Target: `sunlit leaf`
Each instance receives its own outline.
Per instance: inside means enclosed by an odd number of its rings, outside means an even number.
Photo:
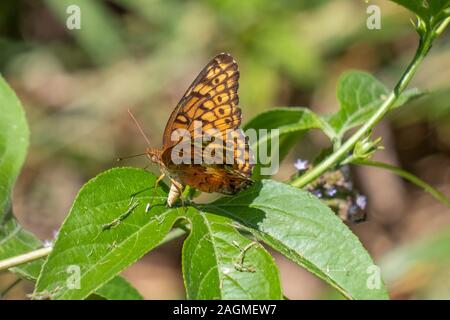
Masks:
[[[323,117],[335,131],[337,137],[342,138],[346,131],[354,127],[361,125],[371,117],[386,99],[389,92],[387,88],[378,80],[369,73],[358,71],[348,71],[343,74],[338,81],[337,96],[340,106],[339,111],[332,115]],[[396,103],[393,108],[399,107],[413,99],[424,95],[416,89],[412,89],[405,92],[398,98]]]
[[[3,216],[9,211],[10,199],[11,191],[25,159],[29,142],[29,131],[24,112],[20,103],[12,89],[8,85],[0,75],[0,160],[0,224],[4,218]]]
[[[277,136],[279,140],[279,148],[274,150],[279,153],[279,161],[281,162],[291,149],[304,133],[311,129],[320,129],[327,133],[334,132],[329,127],[327,123],[310,110],[306,108],[294,107],[275,108],[260,114],[251,120],[245,125],[244,130],[253,129],[260,133],[257,141],[251,145],[252,149],[255,153],[259,153],[260,148],[266,144],[269,155],[273,156],[271,148],[271,140]],[[268,135],[261,135],[260,129],[268,129]],[[254,174],[258,174],[259,168],[254,168]],[[259,154],[257,160],[261,160]],[[263,166],[267,166],[267,163],[263,163]],[[276,128],[278,131],[271,130]],[[258,166],[262,164],[259,162]]]
[[[96,290],[157,245],[171,229],[181,209],[168,209],[165,204],[166,194],[162,188],[158,186],[151,210],[146,212],[147,205],[150,201],[155,180],[155,176],[143,170],[127,168],[117,168],[105,172],[88,182],[80,191],[66,219],[61,228],[53,250],[45,264],[38,280],[35,292],[35,296],[46,292],[51,294],[52,299],[80,299],[85,298]],[[67,285],[67,281],[73,278],[74,270],[79,270],[79,290]]]
[[[27,151],[29,138],[29,132],[27,123],[23,109],[20,102],[13,91],[2,77],[0,77],[0,187],[0,259],[5,259],[15,255],[30,251],[40,246],[40,241],[21,227],[14,217],[11,210],[10,201],[12,189],[25,159]],[[20,268],[24,277],[29,277],[30,273],[38,273],[40,269],[40,264],[36,262]]]
[[[272,257],[261,245],[248,239],[240,234],[234,227],[231,219],[204,212],[198,212],[187,217],[191,222],[192,230],[183,247],[183,272],[188,299],[246,299],[250,300],[267,299],[282,299],[281,287],[277,268]]]
[[[380,278],[378,288],[369,288],[367,283],[373,269],[377,269],[369,255],[357,238],[339,218],[325,205],[317,198],[309,193],[285,184],[269,180],[263,180],[233,198],[222,198],[207,206],[208,211],[230,217],[240,222],[250,230],[260,239],[287,257],[321,278],[334,287],[346,297],[354,299],[387,299],[388,295]]]
[[[450,15],[450,0],[390,0],[408,9],[414,13],[418,16],[428,25],[432,28],[437,25],[441,22],[443,18]]]
[[[13,215],[10,206],[9,202],[11,191],[25,158],[28,145],[28,127],[24,113],[20,103],[13,91],[0,76],[0,126],[0,210],[0,260],[10,258],[22,254],[27,253],[42,247],[41,241],[31,233],[22,228]],[[134,289],[122,279],[117,278],[103,286],[98,293],[109,299],[132,297],[137,300],[141,295],[134,293]],[[9,269],[21,277],[32,281],[36,280],[41,270],[44,259],[43,258]],[[114,287],[117,294],[119,288],[122,288],[120,296],[114,295]]]
[[[120,276],[116,276],[101,287],[95,291],[94,295],[95,294],[99,295],[108,300],[141,300],[144,298],[140,294],[134,287],[130,285],[130,283]]]

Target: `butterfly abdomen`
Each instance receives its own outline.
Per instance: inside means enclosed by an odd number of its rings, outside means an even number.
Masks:
[[[172,183],[169,192],[167,200],[167,204],[169,207],[173,207],[172,206],[181,195],[183,187],[182,184],[181,184],[174,180],[172,180]]]

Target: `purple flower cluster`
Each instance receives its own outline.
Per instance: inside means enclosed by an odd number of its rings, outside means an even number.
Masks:
[[[317,197],[321,199],[329,205],[344,220],[348,220],[354,223],[360,222],[366,220],[367,197],[356,190],[355,190],[353,182],[351,178],[350,170],[348,166],[344,166],[336,170],[328,172],[323,175],[311,184],[307,186],[307,190]],[[295,164],[295,166],[300,172],[300,169],[305,170],[309,167],[307,161],[299,159]]]

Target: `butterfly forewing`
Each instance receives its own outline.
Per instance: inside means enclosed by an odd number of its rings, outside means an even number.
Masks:
[[[241,111],[237,106],[239,102],[238,93],[239,70],[236,61],[228,54],[223,53],[218,55],[210,61],[200,73],[188,89],[172,113],[164,131],[163,146],[164,151],[162,160],[168,170],[180,180],[183,184],[187,184],[207,192],[217,192],[232,194],[251,183],[251,152],[244,134],[242,130],[238,128],[241,122]],[[200,149],[192,148],[190,156],[192,160],[200,151],[203,163],[176,164],[171,161],[170,151],[179,143],[179,139],[172,142],[173,134],[177,129],[186,130],[192,138],[205,136],[212,131],[218,140],[214,141],[223,144],[223,149],[216,149],[215,157],[219,151],[222,162],[209,163],[205,157],[206,142],[202,145]],[[230,131],[232,143],[226,143],[230,138]],[[233,159],[229,160],[230,154]]]
[[[183,129],[188,130],[192,135],[194,132],[194,121],[201,121],[204,130],[215,128],[222,130],[229,128],[237,128],[240,124],[241,116],[241,111],[237,106],[239,101],[238,96],[238,87],[239,73],[237,64],[231,56],[227,54],[219,54],[208,63],[193,82],[184,95],[171,115],[164,131],[163,147],[168,148],[178,142],[171,140],[172,133],[177,129]]]

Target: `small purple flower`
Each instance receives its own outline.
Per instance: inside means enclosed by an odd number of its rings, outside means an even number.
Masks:
[[[365,210],[367,205],[367,197],[364,195],[358,194],[356,198],[356,204],[360,209]]]
[[[294,167],[299,171],[303,171],[307,170],[309,166],[309,162],[306,160],[301,159],[297,159],[295,163],[294,162]]]
[[[328,197],[332,197],[336,195],[338,191],[337,190],[335,187],[331,187],[327,189],[326,188],[326,193]]]
[[[321,190],[317,189],[315,190],[314,191],[313,189],[312,194],[319,198],[322,198],[323,196],[323,194]]]

